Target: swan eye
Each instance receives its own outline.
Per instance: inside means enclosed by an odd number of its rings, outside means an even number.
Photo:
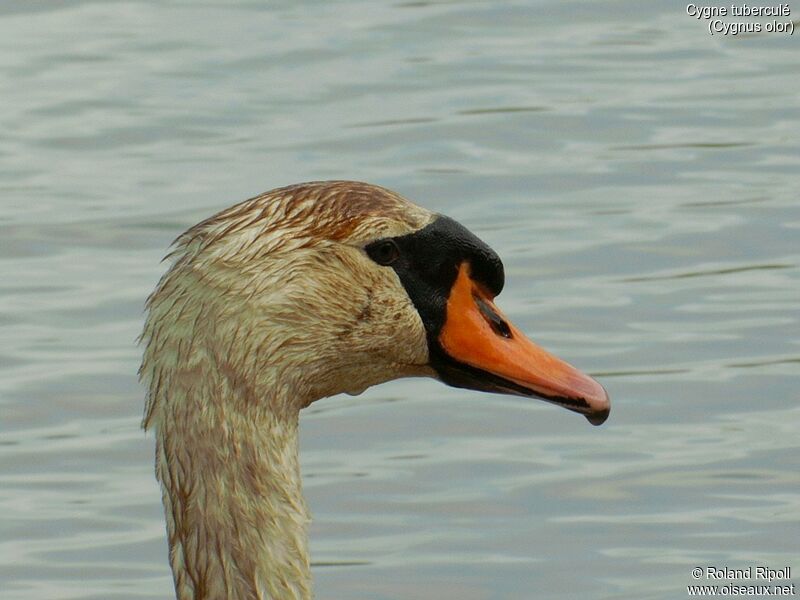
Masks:
[[[366,250],[371,259],[380,265],[387,266],[391,264],[400,257],[400,250],[396,243],[392,240],[384,240],[373,243],[366,247]]]

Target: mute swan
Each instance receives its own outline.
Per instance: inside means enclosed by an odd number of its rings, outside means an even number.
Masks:
[[[492,250],[457,222],[419,207],[388,190],[364,183],[337,181],[300,184],[271,191],[220,212],[180,235],[170,256],[172,264],[148,300],[141,377],[148,390],[143,427],[156,431],[156,475],[161,484],[175,588],[179,600],[307,599],[313,596],[305,531],[309,518],[302,495],[298,455],[298,411],[316,400],[342,392],[357,394],[372,385],[405,376],[430,376],[456,387],[542,398],[585,415],[593,424],[603,423],[609,412],[609,398],[600,384],[532,343],[503,316],[492,300],[504,286],[503,264]]]

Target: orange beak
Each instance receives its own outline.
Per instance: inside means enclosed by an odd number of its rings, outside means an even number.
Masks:
[[[439,335],[440,345],[447,355],[459,363],[472,367],[470,379],[481,378],[480,385],[465,385],[486,390],[528,396],[535,396],[585,415],[592,424],[599,425],[607,419],[610,411],[610,401],[605,389],[595,380],[536,345],[504,317],[494,304],[490,295],[470,278],[468,262],[463,262],[460,267],[458,275],[449,295],[446,308],[446,319]]]

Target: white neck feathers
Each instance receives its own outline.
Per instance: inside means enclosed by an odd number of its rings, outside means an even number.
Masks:
[[[227,600],[306,599],[311,597],[311,582],[307,551],[306,526],[309,520],[302,495],[298,455],[298,414],[286,417],[260,411],[247,414],[223,409],[230,403],[187,397],[177,405],[183,413],[155,423],[157,433],[156,472],[162,485],[172,566],[179,600]],[[183,393],[180,389],[173,388],[172,393]]]
[[[288,600],[312,597],[306,539],[307,512],[302,498],[298,456],[298,411],[317,399],[345,391],[357,393],[371,385],[404,376],[431,375],[424,324],[395,273],[370,261],[362,247],[376,237],[403,235],[428,223],[434,216],[389,191],[355,182],[311,183],[277,190],[225,210],[182,234],[171,257],[173,263],[150,298],[142,339],[145,347],[140,376],[149,389],[143,427],[156,430],[156,472],[161,483],[168,527],[170,556],[179,600]]]

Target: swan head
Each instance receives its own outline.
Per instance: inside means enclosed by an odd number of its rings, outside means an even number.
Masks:
[[[315,400],[342,392],[357,394],[375,384],[405,376],[431,376],[455,387],[541,398],[585,415],[593,424],[603,423],[609,412],[609,399],[601,384],[534,344],[504,316],[493,301],[504,285],[503,264],[495,252],[456,221],[428,211],[383,188],[364,183],[339,181],[307,183],[275,190],[232,207],[194,226],[177,239],[172,265],[149,300],[144,373],[151,380],[146,426],[160,403],[176,401],[159,394],[160,377],[191,378],[211,367],[219,372],[223,386],[251,408],[260,406],[264,398],[281,398],[284,405],[268,409],[296,411]]]

